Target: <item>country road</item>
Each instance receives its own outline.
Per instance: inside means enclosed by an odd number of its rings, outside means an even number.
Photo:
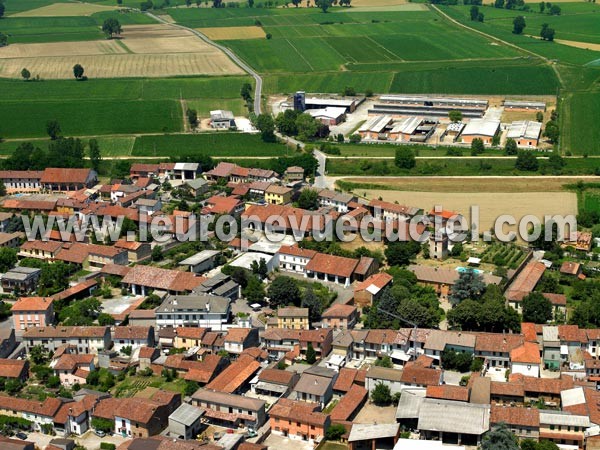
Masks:
[[[176,28],[184,29],[192,33],[210,45],[222,51],[235,63],[255,79],[254,111],[257,115],[261,114],[262,87],[263,81],[261,77],[254,69],[241,59],[233,52],[228,48],[214,42],[205,35],[197,30],[175,23],[171,23],[164,19],[150,12],[146,11],[144,13],[150,17],[163,24]]]

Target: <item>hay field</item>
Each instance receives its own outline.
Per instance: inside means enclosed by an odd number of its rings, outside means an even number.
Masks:
[[[38,44],[13,44],[0,49],[0,77],[19,78],[21,69],[25,67],[34,75],[47,79],[73,78],[72,67],[76,64],[81,64],[85,69],[85,75],[91,78],[148,77],[165,77],[181,75],[218,75],[243,74],[244,72],[219,50],[196,37],[188,31],[173,29],[166,25],[135,25],[124,27],[121,41],[111,41],[65,42]]]
[[[479,206],[479,224],[480,230],[489,230],[500,215],[507,214],[512,215],[518,223],[521,218],[527,215],[534,215],[543,222],[544,215],[567,214],[577,214],[577,198],[574,192],[537,192],[503,193],[492,192],[488,193],[417,192],[413,191],[361,190],[362,195],[364,191],[369,199],[382,197],[383,200],[417,206],[427,210],[431,209],[436,204],[442,205],[443,208],[460,212],[470,218],[470,206],[475,205]]]
[[[216,40],[254,39],[265,38],[266,35],[262,27],[254,26],[241,26],[237,27],[224,27],[202,28],[196,29],[211,39]]]
[[[592,43],[575,41],[568,40],[564,40],[556,39],[555,41],[560,44],[561,44],[577,48],[593,50],[594,51],[600,51],[600,44],[596,44]]]
[[[90,16],[95,13],[116,10],[118,7],[84,3],[55,3],[50,5],[14,14],[10,17],[53,17],[86,16]]]

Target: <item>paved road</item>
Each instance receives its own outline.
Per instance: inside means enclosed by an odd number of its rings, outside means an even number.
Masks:
[[[315,176],[314,186],[318,188],[325,188],[329,187],[326,175],[326,168],[327,156],[321,151],[314,149],[313,154],[318,161],[319,165],[318,166],[317,173]]]
[[[254,111],[257,115],[261,113],[262,85],[263,81],[259,74],[250,66],[242,60],[228,48],[216,43],[200,32],[192,28],[169,22],[162,18],[150,12],[146,11],[145,14],[159,22],[168,25],[172,27],[186,30],[192,33],[207,43],[217,48],[222,51],[235,63],[255,79]]]

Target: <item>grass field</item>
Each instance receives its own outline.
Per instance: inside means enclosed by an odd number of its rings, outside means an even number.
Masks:
[[[208,133],[206,134],[182,135],[170,135],[144,136],[137,138],[132,152],[132,156],[183,156],[205,154],[216,157],[253,156],[285,156],[294,154],[288,147],[282,144],[263,142],[258,135],[250,135],[238,133]]]
[[[90,16],[95,13],[100,12],[115,10],[117,6],[109,6],[86,3],[53,3],[53,4],[34,9],[13,14],[12,17],[56,17],[79,16]]]
[[[594,92],[592,93],[575,93],[567,97],[566,102],[568,106],[563,119],[563,148],[570,151],[574,154],[600,155],[600,133],[597,126],[597,118],[600,117],[600,92]]]
[[[0,110],[0,135],[6,138],[40,137],[45,135],[45,125],[48,120],[58,119],[64,134],[74,135],[157,133],[181,131],[183,126],[182,111],[179,101],[180,97],[191,102],[199,100],[198,107],[212,108],[221,102],[215,97],[221,95],[226,104],[239,102],[239,91],[242,84],[250,79],[246,77],[228,77],[224,78],[183,78],[140,80],[130,79],[90,80],[86,82],[66,81],[53,81],[31,82],[0,80],[2,103]],[[203,103],[209,94],[215,103]],[[199,110],[200,116],[205,116],[207,111]]]

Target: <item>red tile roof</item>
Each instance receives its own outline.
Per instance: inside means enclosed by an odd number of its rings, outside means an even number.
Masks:
[[[366,290],[369,286],[373,285],[380,289],[384,288],[387,285],[392,282],[393,278],[392,276],[384,272],[372,275],[362,282],[356,285],[355,290],[356,291]]]
[[[43,297],[22,297],[16,302],[15,302],[11,309],[13,312],[24,311],[22,312],[31,311],[46,311],[52,307],[53,302],[53,298]]]
[[[349,305],[339,304],[335,304],[323,312],[322,318],[350,318],[357,311],[356,307]]]
[[[420,367],[414,364],[407,363],[402,372],[401,381],[404,383],[409,383],[428,386],[439,385],[441,380],[442,371],[436,369]]]
[[[358,263],[358,259],[337,256],[321,253],[317,253],[307,264],[305,268],[306,271],[322,273],[330,275],[334,275],[349,278],[351,277]]]
[[[490,418],[490,424],[495,424],[504,423],[510,426],[538,428],[540,424],[539,417],[539,410],[536,408],[497,406],[492,403]]]
[[[318,405],[300,401],[295,401],[285,398],[281,398],[273,405],[269,411],[269,415],[275,418],[282,419],[285,421],[293,421],[316,426],[324,427],[327,422],[327,415],[317,411],[318,409]]]
[[[301,257],[309,259],[313,257],[318,253],[316,251],[302,248],[297,245],[282,245],[277,253],[287,255]]]
[[[206,277],[196,277],[193,273],[164,269],[156,267],[144,265],[136,265],[124,276],[122,282],[126,284],[132,284],[150,287],[164,290],[181,292],[190,291],[199,286],[202,282],[206,281]]]
[[[426,391],[426,397],[431,398],[451,400],[467,402],[469,399],[469,392],[468,388],[464,386],[442,385],[437,385],[433,386],[427,386]]]
[[[114,339],[128,339],[139,340],[148,339],[152,327],[146,326],[118,326],[114,328]]]
[[[505,296],[510,300],[514,298],[517,299],[525,293],[525,295],[533,291],[535,287],[543,275],[547,267],[542,262],[532,261],[525,266],[512,282]]]
[[[267,369],[262,370],[259,374],[258,379],[261,381],[284,385],[289,385],[291,382],[295,374],[295,372],[285,370],[273,369]]]
[[[346,394],[341,399],[331,412],[331,421],[345,421],[349,419],[366,400],[368,396],[368,391],[363,387],[354,384]]]
[[[223,358],[217,355],[207,354],[201,362],[195,362],[190,367],[184,378],[186,380],[194,381],[205,384],[210,382],[215,375],[217,370],[222,363]]]
[[[581,265],[582,264],[574,262],[566,261],[564,262],[563,262],[560,268],[560,273],[562,273],[572,275],[577,275],[581,269]]]
[[[348,368],[345,367],[340,369],[339,374],[334,384],[333,388],[335,391],[348,392],[353,385],[358,374],[358,369]]]
[[[9,359],[0,359],[0,376],[8,378],[20,378],[26,368],[27,361],[23,360]]]
[[[524,342],[522,346],[517,347],[510,351],[510,358],[511,362],[515,363],[540,364],[540,353],[538,345],[534,343],[530,342]]]
[[[537,342],[537,333],[536,329],[535,324],[528,322],[523,322],[521,325],[521,333],[526,341],[531,342]]]
[[[224,370],[213,380],[205,388],[222,392],[233,393],[236,391],[256,373],[260,367],[260,363],[247,355],[241,355],[236,361]]]
[[[91,175],[91,169],[77,168],[46,168],[43,173],[41,180],[42,183],[85,183]]]

